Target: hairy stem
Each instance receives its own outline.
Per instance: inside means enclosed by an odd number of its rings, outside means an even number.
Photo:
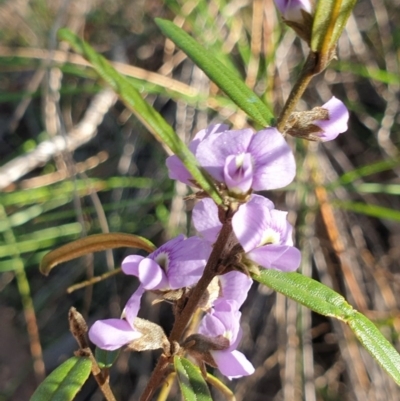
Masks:
[[[318,61],[318,54],[310,51],[310,52],[295,85],[294,85],[277,121],[277,129],[282,133],[284,129],[286,123],[290,115],[293,111],[304,92],[314,75],[316,75],[321,71],[317,69]]]

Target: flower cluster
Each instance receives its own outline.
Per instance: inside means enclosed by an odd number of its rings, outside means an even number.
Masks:
[[[277,210],[270,200],[253,192],[284,187],[294,179],[296,167],[294,156],[283,135],[275,128],[267,128],[255,133],[251,129],[229,130],[227,126],[221,124],[208,127],[197,134],[189,146],[201,166],[215,181],[233,205],[230,218],[234,243],[223,262],[224,269],[212,281],[198,306],[205,312],[196,334],[189,335],[180,346],[196,359],[201,367],[206,363],[217,368],[230,379],[253,373],[254,368],[242,353],[237,350],[242,334],[240,326],[240,308],[246,299],[252,283],[250,273],[259,274],[259,268],[274,269],[286,272],[295,271],[300,265],[300,251],[293,246],[292,227],[287,220],[287,212]],[[164,346],[166,339],[165,334],[160,341],[154,340],[152,345],[140,343],[146,323],[137,318],[143,294],[147,291],[152,291],[174,304],[189,293],[202,276],[208,259],[223,226],[218,208],[212,199],[202,196],[195,206],[193,212],[193,223],[200,235],[187,238],[181,235],[169,241],[146,257],[135,255],[128,256],[122,263],[123,272],[138,278],[140,285],[128,301],[120,319],[99,320],[90,328],[89,337],[93,343],[104,350],[114,350],[126,345],[135,350],[153,349]],[[321,138],[325,140],[332,139],[347,128],[347,111],[341,102],[334,98],[321,108],[296,117],[288,126],[285,133],[310,139]],[[170,177],[192,186],[198,185],[176,155],[166,159]]]

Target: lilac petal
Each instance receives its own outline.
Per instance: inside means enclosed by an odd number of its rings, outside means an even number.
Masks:
[[[168,169],[168,174],[170,179],[172,179],[177,180],[187,185],[191,186],[194,184],[193,183],[189,181],[192,179],[192,176],[186,168],[182,162],[176,155],[172,155],[166,159],[166,165]]]
[[[201,166],[205,168],[216,180],[223,182],[224,180],[224,167],[226,158],[231,155],[239,155],[247,152],[250,143],[254,135],[252,129],[242,129],[244,130],[228,131],[215,135],[211,135],[205,138],[199,145],[195,154]]]
[[[276,128],[271,127],[263,130],[257,133],[252,140],[247,152],[252,154],[254,165],[254,172],[252,188],[256,191],[266,190],[270,190],[284,187],[293,181],[296,173],[296,166],[293,153],[284,138]]]
[[[271,218],[271,208],[273,207],[273,203],[266,198],[258,195],[252,195],[250,201],[240,206],[239,209],[232,218],[232,224],[233,230],[243,249],[248,252],[260,245],[265,230],[269,225]]]
[[[90,329],[88,334],[91,342],[95,344],[98,347],[105,350],[112,351],[118,349],[127,344],[141,337],[142,334],[132,328],[129,323],[122,319],[108,319],[96,321]]]
[[[212,244],[216,241],[218,235],[222,227],[222,223],[219,221],[218,214],[218,209],[214,201],[209,198],[205,198],[198,202],[195,206],[192,213],[193,223],[197,231],[203,236],[205,240]]]
[[[182,162],[176,155],[172,155],[166,159],[166,163],[169,173],[169,177],[184,183],[188,185],[194,185],[190,180],[193,178]],[[217,125],[212,125],[203,130],[199,131],[189,145],[189,148],[194,155],[200,142],[206,137],[213,134],[225,131],[229,128],[227,125],[221,124],[215,124]]]
[[[240,272],[236,271],[233,271],[223,275],[218,276],[221,286],[221,298],[227,300],[234,300],[237,302],[238,308],[243,304],[247,297],[248,292],[253,282],[251,278]]]
[[[329,141],[335,139],[339,134],[344,132],[348,129],[348,125],[349,113],[347,109],[344,104],[340,100],[333,96],[329,101],[322,106],[322,108],[327,109],[329,113],[329,120],[317,120],[312,123],[320,128],[324,131],[319,134],[322,141]]]
[[[216,337],[221,335],[229,340],[229,350],[235,349],[241,337],[240,319],[241,315],[239,311],[239,306],[235,300],[218,299],[215,303],[211,313],[206,314],[202,320],[198,330],[200,334],[202,334],[208,337]]]
[[[247,193],[250,189],[252,185],[253,179],[253,171],[252,158],[249,153],[238,155],[231,155],[226,158],[224,169],[224,181],[229,189],[231,191],[235,193]]]
[[[212,356],[218,367],[221,373],[226,376],[230,379],[250,375],[255,371],[254,367],[242,353],[236,350],[228,352],[229,351],[211,351]]]
[[[255,249],[247,253],[246,257],[252,261],[265,268],[271,268],[287,272],[293,271],[297,269],[300,265],[301,259],[301,255],[300,251],[296,248],[291,246],[281,245],[276,245],[270,244]]]
[[[138,277],[138,271],[140,262],[145,258],[143,256],[135,255],[128,255],[123,261],[121,265],[122,269],[123,272],[128,275],[133,275],[137,277]]]
[[[138,273],[138,277],[140,281],[144,288],[148,290],[157,289],[161,289],[168,288],[168,280],[164,271],[155,261],[149,258],[144,258],[139,265]]]
[[[170,264],[167,273],[170,289],[176,289],[191,286],[197,283],[197,282],[202,276],[206,262],[211,252],[211,247],[209,243],[198,237],[194,236],[187,239],[181,244],[174,249],[170,256]]]
[[[127,321],[131,326],[133,329],[134,321],[138,314],[140,307],[142,295],[144,294],[145,290],[144,286],[139,286],[137,289],[129,299],[126,304],[122,314],[126,319]]]
[[[279,244],[293,246],[293,241],[292,234],[293,228],[291,224],[287,220],[287,212],[274,209],[275,210],[271,210],[271,228],[279,234],[280,238]]]
[[[214,317],[213,314],[206,314],[203,318],[198,329],[198,332],[208,337],[216,337],[220,335],[223,335],[225,331],[225,327],[221,321],[217,318]]]

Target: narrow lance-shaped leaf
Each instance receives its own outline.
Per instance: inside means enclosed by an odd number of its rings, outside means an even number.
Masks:
[[[297,273],[287,273],[269,269],[263,269],[259,275],[252,275],[255,280],[277,291],[307,307],[314,311],[326,316],[334,317],[347,323],[365,348],[390,375],[394,379],[396,383],[400,385],[400,356],[391,343],[384,337],[373,323],[363,315],[352,308],[341,295],[328,287],[310,278]]]
[[[174,364],[178,377],[180,387],[183,397],[185,401],[212,401],[212,400],[207,384],[202,376],[199,368],[191,363],[190,361],[182,357],[174,356]]]
[[[70,401],[74,399],[76,395],[88,378],[91,371],[91,362],[89,358],[79,357],[72,357],[66,361],[52,372],[38,387],[30,399],[30,401]]]
[[[317,3],[312,29],[311,46],[311,50],[314,52],[319,53],[319,60],[320,70],[322,71],[333,57],[337,42],[355,5],[357,0],[319,0]]]
[[[248,114],[252,119],[263,127],[271,125],[274,117],[272,112],[250,88],[219,61],[182,29],[171,22],[163,19],[156,18],[155,21],[163,33],[187,54],[200,69],[220,88],[226,93],[236,105]]]
[[[194,156],[168,123],[163,118],[159,113],[144,100],[130,81],[116,71],[114,67],[102,56],[95,51],[91,46],[67,29],[63,28],[58,31],[58,35],[60,39],[68,42],[74,50],[82,55],[90,62],[97,73],[105,82],[111,86],[125,104],[159,141],[167,145],[182,161],[185,166],[199,184],[214,200],[218,204],[222,204],[222,199],[214,184],[210,176],[200,168]]]

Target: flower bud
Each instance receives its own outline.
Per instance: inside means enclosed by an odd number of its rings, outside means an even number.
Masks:
[[[284,22],[289,26],[304,40],[310,44],[312,27],[313,17],[313,3],[309,0],[275,0],[276,5],[282,15]]]

